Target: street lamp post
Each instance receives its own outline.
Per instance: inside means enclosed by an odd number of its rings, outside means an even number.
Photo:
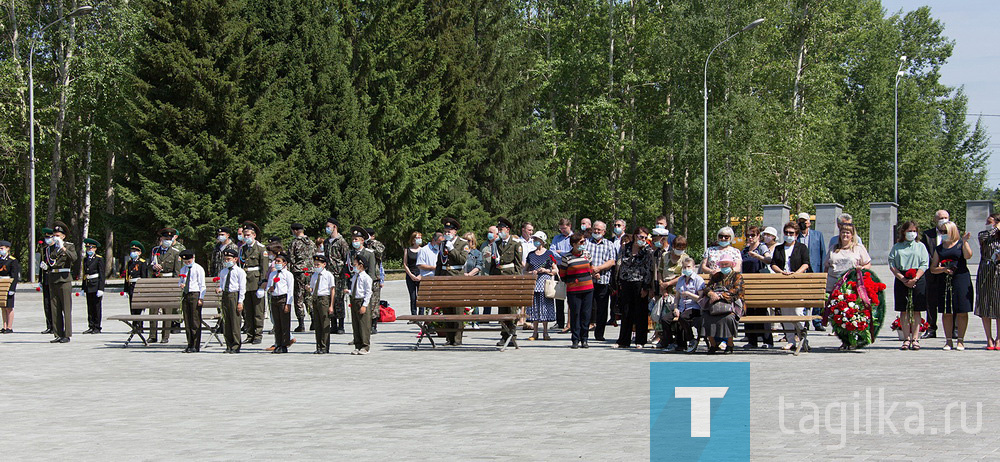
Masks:
[[[895,101],[894,106],[894,203],[899,204],[898,193],[898,165],[899,161],[898,156],[898,88],[900,81],[904,74],[902,69],[906,62],[907,58],[905,55],[900,57],[900,63],[897,71],[895,80],[894,97]]]
[[[30,217],[28,243],[30,255],[30,266],[31,270],[30,281],[35,284],[37,268],[35,248],[36,230],[35,168],[34,113],[33,57],[37,38],[48,28],[69,18],[86,15],[93,11],[93,7],[84,5],[41,28],[31,39],[29,45],[28,79],[29,83],[29,173]]]
[[[708,117],[708,97],[707,78],[708,64],[711,57],[715,50],[725,43],[739,34],[750,30],[764,22],[766,18],[759,18],[717,44],[710,52],[705,60],[703,85],[704,109],[703,144],[704,151],[703,160],[703,248],[707,250],[708,234],[708,216],[707,212],[708,206],[707,178],[708,164],[707,139],[708,125],[707,121]]]

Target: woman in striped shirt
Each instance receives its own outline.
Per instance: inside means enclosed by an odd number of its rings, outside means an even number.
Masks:
[[[569,239],[571,252],[564,254],[560,266],[560,275],[566,284],[567,300],[571,316],[572,348],[588,348],[588,328],[591,316],[592,296],[594,288],[590,259],[584,254],[584,234],[575,232]]]

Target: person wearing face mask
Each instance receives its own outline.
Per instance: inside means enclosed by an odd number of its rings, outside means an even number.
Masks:
[[[550,245],[550,249],[557,259],[561,259],[563,255],[568,254],[571,250],[569,242],[569,238],[573,233],[571,221],[567,218],[560,218],[557,227],[558,231],[554,236]],[[570,328],[566,320],[565,304],[564,300],[555,300],[556,318],[556,322],[555,329],[561,329],[562,333],[569,332]]]
[[[618,284],[620,291],[622,310],[622,323],[618,339],[612,348],[627,348],[634,342],[637,349],[643,348],[648,341],[649,299],[653,291],[655,268],[655,258],[653,252],[649,248],[649,230],[644,227],[640,227],[632,234],[631,245],[622,252],[617,260],[618,272]]]
[[[571,349],[588,348],[588,330],[593,299],[592,294],[594,289],[593,276],[594,272],[586,253],[585,246],[586,239],[582,233],[574,233],[569,239],[571,251],[562,255],[559,264],[560,276],[566,285],[567,303],[569,310],[568,320],[570,324],[571,332]]]
[[[944,286],[944,275],[928,271],[925,276],[927,287],[927,311],[926,318],[930,327],[922,334],[921,338],[937,338],[938,313],[943,313],[941,304],[944,298],[937,290]],[[940,245],[947,235],[945,225],[951,220],[948,210],[936,210],[933,221],[934,226],[922,233],[922,242],[927,249],[929,255],[933,255],[935,248]]]
[[[674,351],[692,353],[696,351],[698,345],[697,338],[694,334],[694,329],[700,327],[700,308],[698,301],[705,293],[706,282],[696,271],[695,261],[685,254],[680,260],[681,274],[676,280],[673,287],[675,304],[672,322],[667,321],[664,330],[669,330],[672,324],[676,340]],[[683,236],[680,236],[675,241],[676,245]]]
[[[315,354],[329,354],[331,322],[329,318],[334,312],[334,300],[337,296],[342,294],[335,291],[336,284],[334,275],[326,270],[328,259],[325,254],[316,254],[313,259],[314,270],[310,279],[310,284],[307,289],[313,298],[314,318],[318,320],[318,325],[315,331],[316,341],[316,347]]]
[[[124,290],[129,297],[130,313],[134,315],[138,315],[142,314],[143,309],[139,308],[133,308],[131,305],[136,283],[140,280],[149,276],[148,271],[149,270],[147,262],[142,256],[144,252],[144,247],[138,240],[132,240],[130,244],[129,254],[125,259],[123,274],[124,282]],[[142,330],[142,321],[136,321],[138,329]]]
[[[241,343],[258,344],[262,343],[263,329],[266,307],[266,302],[264,298],[255,296],[255,292],[261,287],[265,285],[270,261],[268,251],[265,245],[256,239],[260,234],[260,228],[252,221],[245,221],[241,227],[243,231],[243,240],[237,251],[237,265],[241,267],[246,274],[246,292],[252,295],[244,297],[243,322],[243,330],[247,336]]]
[[[499,256],[499,251],[497,247],[497,242],[499,239],[499,230],[495,225],[489,227],[486,235],[486,239],[480,249],[482,261],[482,275],[492,275],[498,258]],[[489,315],[492,311],[492,307],[483,307],[483,314]],[[489,324],[487,321],[482,324]]]
[[[353,259],[355,270],[350,285],[349,293],[351,301],[352,317],[352,328],[354,339],[351,343],[355,348],[351,355],[366,355],[370,353],[371,339],[371,332],[370,327],[371,319],[374,314],[368,308],[371,304],[371,298],[373,294],[372,287],[377,283],[370,277],[371,269],[367,265],[374,260],[372,256],[366,257],[361,253]]]
[[[443,240],[437,253],[437,259],[435,271],[435,276],[465,276],[465,266],[469,250],[469,242],[457,235],[461,225],[456,219],[447,216],[441,220],[444,229]],[[457,323],[444,323],[446,338],[446,345],[460,345],[462,341],[461,325]],[[453,315],[463,313],[465,308],[459,307],[441,308],[443,314],[449,314]]]
[[[416,305],[418,288],[421,280],[420,271],[417,265],[418,259],[423,241],[423,235],[418,231],[413,231],[410,235],[403,255],[404,269],[406,276],[406,285],[409,296],[410,306],[410,315],[418,315],[418,310]],[[419,315],[424,311],[421,307]]]
[[[756,226],[750,226],[745,233],[745,243],[742,253],[742,272],[746,274],[770,272],[766,270],[771,261],[771,250],[761,239],[762,234],[760,228]],[[758,348],[763,340],[764,349],[773,347],[773,336],[770,323],[755,323],[746,326],[748,344],[744,348]],[[752,308],[747,310],[750,316],[759,315],[768,316],[768,308]]]
[[[918,240],[919,233],[917,223],[913,221],[908,221],[899,225],[897,239],[888,256],[889,268],[895,278],[894,287],[894,307],[900,318],[900,326],[903,333],[902,350],[919,350],[919,327],[921,323],[921,312],[926,311],[926,283],[924,275],[929,267],[929,256],[926,249]]]
[[[826,270],[827,257],[829,256],[826,240],[820,231],[811,229],[811,216],[807,213],[803,212],[798,214],[797,221],[799,229],[798,240],[808,248],[810,260],[810,272],[818,273]],[[813,330],[820,331],[825,330],[820,319],[816,319],[812,321]],[[821,308],[811,308],[806,314],[820,315],[823,309]]]
[[[607,325],[618,327],[618,322],[622,316],[624,309],[621,305],[621,300],[619,296],[621,289],[619,285],[618,272],[618,264],[611,268],[611,275],[612,287],[609,298],[610,316],[607,321]],[[622,219],[614,219],[611,235],[607,238],[612,242],[616,252],[615,259],[618,260],[631,244],[632,235],[625,232],[626,228],[626,222]]]
[[[590,327],[594,330],[594,338],[598,341],[605,341],[605,330],[606,322],[609,318],[609,305],[611,286],[611,269],[616,265],[617,251],[612,242],[604,237],[606,226],[603,221],[596,221],[593,226],[590,238],[585,241],[586,252],[594,272],[594,290],[593,295],[594,299],[591,311]]]
[[[235,354],[240,352],[241,343],[240,332],[240,326],[247,287],[247,274],[238,264],[239,252],[235,249],[225,249],[223,255],[222,268],[218,276],[219,280],[219,287],[215,289],[217,293],[222,295],[220,306],[225,341],[227,346],[225,353]]]
[[[707,274],[716,274],[719,270],[718,262],[725,256],[729,256],[738,263],[735,268],[737,272],[742,270],[742,257],[740,251],[731,245],[735,235],[732,227],[726,226],[718,231],[716,245],[710,246],[705,252],[702,259],[701,272]]]
[[[101,255],[97,254],[97,250],[100,246],[99,242],[90,238],[84,238],[85,255],[82,266],[82,290],[86,295],[88,318],[88,328],[82,334],[96,334],[101,332],[102,304],[105,285],[105,260]]]
[[[211,257],[208,277],[214,277],[219,275],[223,267],[224,258],[223,253],[228,249],[237,250],[237,247],[231,238],[232,234],[230,227],[219,227],[216,232],[216,237],[213,246],[213,252]]]
[[[808,248],[797,239],[799,227],[795,222],[789,222],[783,226],[783,244],[779,245],[774,249],[772,257],[771,268],[775,273],[786,275],[809,272],[810,264],[810,253]],[[805,308],[780,308],[780,315],[790,315],[801,316],[805,315]],[[805,327],[800,323],[783,323],[783,331],[795,331],[797,327]],[[793,349],[799,340],[797,336],[793,336],[794,340],[786,343],[781,349],[788,350]]]
[[[518,275],[522,273],[522,251],[520,243],[511,237],[509,233],[512,228],[511,222],[505,218],[500,217],[497,224],[498,238],[496,242],[496,253],[490,257],[495,259],[490,275]],[[515,325],[510,321],[504,321],[507,328],[502,331],[500,340],[496,346],[503,346],[506,342],[508,337],[513,334],[514,338],[510,340],[510,346],[517,347]],[[497,307],[498,314],[516,314],[515,308],[510,307]]]
[[[6,301],[2,309],[2,318],[3,324],[0,328],[0,334],[13,333],[12,327],[13,321],[14,297],[21,270],[20,263],[11,253],[11,242],[4,240],[0,240],[0,279],[9,278],[11,281],[6,293],[0,295],[4,297]]]
[[[765,228],[761,233],[761,241],[767,248],[767,260],[762,271],[765,273],[773,273],[771,265],[774,249],[778,246],[779,242],[778,236],[779,234],[775,228],[770,226]]]
[[[53,318],[55,339],[50,343],[68,343],[72,334],[71,320],[72,316],[72,268],[79,256],[74,245],[66,240],[68,228],[63,222],[55,221],[52,229],[44,229],[46,247],[41,259],[40,267],[48,272],[48,282],[50,293],[50,309]]]
[[[701,318],[700,336],[708,339],[710,347],[707,353],[711,354],[722,350],[727,354],[734,352],[733,338],[737,331],[737,320],[744,295],[744,287],[743,274],[735,269],[739,263],[730,255],[724,255],[719,262],[719,271],[713,274],[707,283],[705,295],[707,302],[705,307],[701,312]],[[725,339],[726,344],[724,348],[719,344],[719,339]]]
[[[345,334],[345,325],[346,313],[349,308],[346,299],[341,295],[346,288],[351,275],[350,252],[351,245],[340,233],[340,222],[334,217],[328,217],[324,229],[328,237],[324,242],[322,248],[328,260],[327,271],[335,276],[336,290],[333,301],[334,305],[334,313],[330,317],[331,327],[329,331],[333,334]]]
[[[945,350],[965,351],[964,339],[968,323],[968,314],[973,311],[974,292],[967,262],[973,255],[969,241],[971,235],[968,231],[961,235],[955,223],[949,221],[944,226],[946,235],[941,244],[936,247],[931,255],[929,271],[944,276],[940,282],[941,286],[936,288],[935,295],[940,298],[936,302],[941,308],[942,319],[946,341]],[[957,344],[953,344],[953,339],[957,339]]]
[[[686,254],[687,240],[685,236],[676,236],[672,244],[667,240],[669,236],[665,228],[654,228],[653,235],[659,235],[664,246],[657,268],[657,274],[658,288],[661,296],[666,297],[673,304],[664,306],[664,313],[668,306],[674,306],[677,302],[677,295],[674,288],[683,272],[683,263],[686,258],[692,261],[692,271],[696,271],[697,267],[693,265],[693,260]],[[664,349],[673,345],[678,348],[687,347],[684,343],[684,337],[678,333],[678,324],[667,325],[661,321],[660,326],[660,344]]]
[[[980,261],[976,281],[976,300],[974,313],[981,318],[987,339],[987,350],[1000,350],[1000,296],[1000,229],[1000,212],[988,216],[983,230],[978,233],[978,237],[980,245]],[[993,321],[998,325],[995,338],[992,328]]]
[[[40,332],[42,334],[54,334],[54,322],[52,316],[52,312],[50,309],[51,303],[51,299],[48,281],[49,272],[38,264],[37,269],[38,283],[42,296],[42,309],[45,319],[46,329]],[[37,242],[36,255],[43,255],[48,246],[44,239]]]
[[[536,275],[533,303],[527,310],[527,322],[531,323],[534,334],[527,339],[533,341],[539,339],[538,330],[539,322],[543,327],[543,340],[551,340],[548,331],[548,323],[555,321],[555,300],[545,297],[544,290],[545,282],[551,279],[556,272],[556,257],[550,250],[545,247],[547,236],[543,231],[537,231],[532,236],[534,251],[529,253],[523,270],[525,274]]]
[[[664,290],[665,284],[676,278],[675,274],[669,270],[670,260],[670,250],[665,229],[655,228],[651,231],[652,249],[654,256],[655,267],[654,275],[653,294],[649,302],[649,310],[651,314],[657,302],[662,299],[665,306],[673,306],[674,300],[672,291]],[[664,348],[674,345],[673,329],[662,329],[666,324],[662,322],[654,322],[654,335],[651,342],[655,347]]]
[[[150,277],[157,278],[172,278],[177,276],[182,264],[178,254],[185,249],[176,242],[177,231],[173,228],[163,228],[157,233],[159,237],[159,245],[152,248],[149,263]],[[162,343],[167,343],[172,330],[178,327],[168,322],[162,322]],[[148,342],[155,343],[157,340],[157,333],[160,332],[157,327],[157,322],[151,320],[151,328]],[[179,310],[176,308],[160,308],[148,314],[174,314]]]
[[[289,257],[283,253],[279,253],[275,257],[273,270],[268,274],[266,286],[257,290],[257,294],[260,299],[265,295],[269,296],[273,322],[273,331],[275,339],[274,349],[270,351],[274,354],[288,353],[288,348],[294,342],[290,337],[291,321],[291,308],[294,303],[294,276],[288,269]]]
[[[290,229],[293,239],[289,248],[289,268],[294,278],[295,313],[298,324],[293,332],[305,332],[304,320],[307,313],[311,316],[312,311],[309,305],[310,301],[305,289],[308,285],[309,277],[306,273],[309,268],[312,257],[316,252],[315,243],[304,233],[304,225],[297,223],[292,223]],[[309,330],[313,330],[315,326],[311,324]]]
[[[582,218],[580,221],[580,229],[586,239],[589,239],[592,232],[592,220],[589,218]]]
[[[654,226],[654,230],[660,229],[666,232],[667,240],[670,246],[673,247],[677,236],[669,231],[669,226],[668,219],[666,215],[660,215],[656,218]]]
[[[369,335],[371,335],[374,323],[371,319],[377,316],[377,311],[379,307],[378,302],[373,302],[378,290],[377,288],[379,284],[378,263],[376,259],[375,251],[364,244],[370,240],[371,236],[365,228],[356,225],[351,228],[352,237],[351,262],[359,258],[364,260],[364,268],[372,282],[371,295],[368,300],[369,305],[365,311],[369,313],[370,319],[368,323]]]
[[[188,353],[199,352],[201,345],[202,323],[202,311],[204,296],[206,290],[205,271],[201,265],[195,262],[195,256],[192,250],[185,250],[179,253],[183,265],[179,273],[178,287],[182,288],[181,301],[184,323],[184,327],[187,340],[187,346],[183,352]]]
[[[384,261],[385,245],[377,239],[375,228],[368,227],[364,230],[369,234],[369,238],[364,243],[365,247],[371,249],[375,257],[376,271],[376,275],[371,304],[369,307],[372,315],[372,322],[371,331],[372,335],[377,334],[377,324],[380,320],[381,294],[381,290],[384,286],[385,280]]]

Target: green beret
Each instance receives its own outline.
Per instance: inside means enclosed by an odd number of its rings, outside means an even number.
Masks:
[[[42,228],[41,232],[44,234],[53,234],[54,232],[54,230],[50,228]]]
[[[87,245],[92,245],[98,247],[100,247],[100,243],[97,241],[93,239],[89,238],[85,238],[84,240],[84,244]]]

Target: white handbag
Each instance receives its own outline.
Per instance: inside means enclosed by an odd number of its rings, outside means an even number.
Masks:
[[[566,300],[566,283],[558,279],[558,273],[551,278],[544,281],[544,295],[546,298],[558,300]]]

